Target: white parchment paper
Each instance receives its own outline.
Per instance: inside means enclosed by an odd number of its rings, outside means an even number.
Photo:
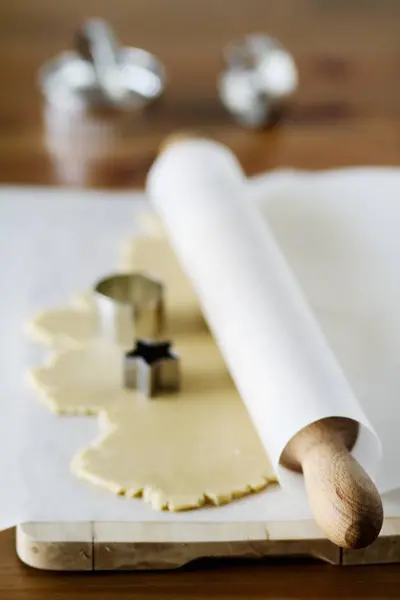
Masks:
[[[165,224],[171,242],[200,300],[202,308],[264,447],[270,458],[281,483],[287,482],[289,473],[279,465],[281,454],[290,440],[309,424],[328,417],[346,417],[360,423],[360,431],[353,453],[369,474],[374,478],[381,453],[380,443],[334,354],[329,346],[302,290],[278,246],[266,219],[262,219],[258,207],[247,198],[248,182],[235,157],[226,147],[210,140],[183,140],[172,145],[157,159],[149,174],[147,188],[149,198]],[[301,484],[304,478],[291,476],[291,485]]]
[[[75,479],[68,470],[73,454],[98,435],[95,417],[56,417],[38,403],[24,381],[25,368],[42,362],[45,350],[28,342],[22,324],[44,307],[63,306],[71,293],[87,288],[88,284],[115,267],[119,241],[135,233],[135,217],[146,206],[142,194],[65,191],[53,189],[3,188],[0,192],[0,332],[0,395],[2,412],[0,422],[0,527],[4,528],[23,521],[115,520],[152,521],[172,521],[298,520],[311,517],[304,494],[276,488],[217,509],[210,508],[183,514],[158,513],[140,501],[118,498]],[[400,353],[400,271],[398,267],[400,254],[400,169],[350,169],[325,173],[279,172],[261,176],[248,183],[249,201],[256,201],[268,219],[274,235],[314,311],[325,335],[366,414],[383,443],[383,460],[377,477],[381,490],[400,487],[399,401],[400,377],[399,361]],[[400,516],[400,493],[393,491],[383,497],[386,516]]]

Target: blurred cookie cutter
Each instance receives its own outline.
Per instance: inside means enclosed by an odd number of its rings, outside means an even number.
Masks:
[[[126,353],[124,360],[124,387],[128,389],[135,389],[149,398],[165,393],[177,392],[180,388],[180,363],[178,355],[171,350],[171,341],[163,341],[137,340],[135,347],[132,351]]]
[[[298,85],[298,71],[292,55],[275,39],[263,34],[252,34],[244,37],[227,45],[223,52],[224,69],[218,80],[218,89],[221,101],[237,122],[246,127],[255,128],[267,125],[271,120],[276,109],[281,106],[287,98],[293,94]]]
[[[152,54],[142,49],[131,47],[119,47],[113,32],[105,21],[98,19],[90,19],[83,24],[76,34],[75,39],[76,50],[65,52],[46,63],[39,72],[39,84],[45,97],[49,103],[63,109],[101,108],[109,107],[132,110],[138,110],[150,104],[162,95],[165,87],[165,70],[161,62]]]
[[[127,348],[131,348],[133,343],[139,338],[156,339],[162,334],[165,322],[164,307],[164,288],[161,282],[144,273],[136,272],[137,273],[115,274],[101,280],[94,287],[94,297],[99,319],[99,328],[101,337]]]

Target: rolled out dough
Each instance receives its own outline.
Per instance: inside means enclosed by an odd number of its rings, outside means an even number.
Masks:
[[[48,364],[30,372],[30,378],[46,405],[56,413],[71,414],[100,414],[101,437],[73,459],[72,470],[79,477],[118,494],[141,497],[155,508],[176,511],[199,507],[208,502],[217,505],[262,489],[276,480],[274,473],[245,408],[231,380],[222,357],[202,318],[197,299],[181,270],[164,236],[157,229],[157,235],[135,238],[125,248],[121,267],[123,271],[144,270],[164,280],[167,291],[168,334],[174,341],[182,362],[182,388],[179,393],[148,400],[135,391],[122,389],[122,349],[99,339],[94,305],[89,294],[80,295],[70,308],[41,314],[30,326],[37,338],[64,347],[54,354]]]

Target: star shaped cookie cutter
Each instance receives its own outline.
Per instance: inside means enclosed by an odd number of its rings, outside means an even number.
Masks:
[[[180,363],[178,355],[171,350],[172,343],[169,341],[155,341],[138,339],[133,350],[125,353],[124,364],[124,387],[130,389],[135,389],[141,392],[148,398],[156,396],[162,393],[175,392],[180,389]]]

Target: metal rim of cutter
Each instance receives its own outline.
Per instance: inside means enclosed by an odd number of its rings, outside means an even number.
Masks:
[[[129,305],[134,304],[140,306],[149,306],[159,304],[163,299],[163,293],[164,287],[161,281],[144,272],[139,272],[112,274],[106,277],[97,282],[94,288],[95,292],[112,300],[117,303]]]

